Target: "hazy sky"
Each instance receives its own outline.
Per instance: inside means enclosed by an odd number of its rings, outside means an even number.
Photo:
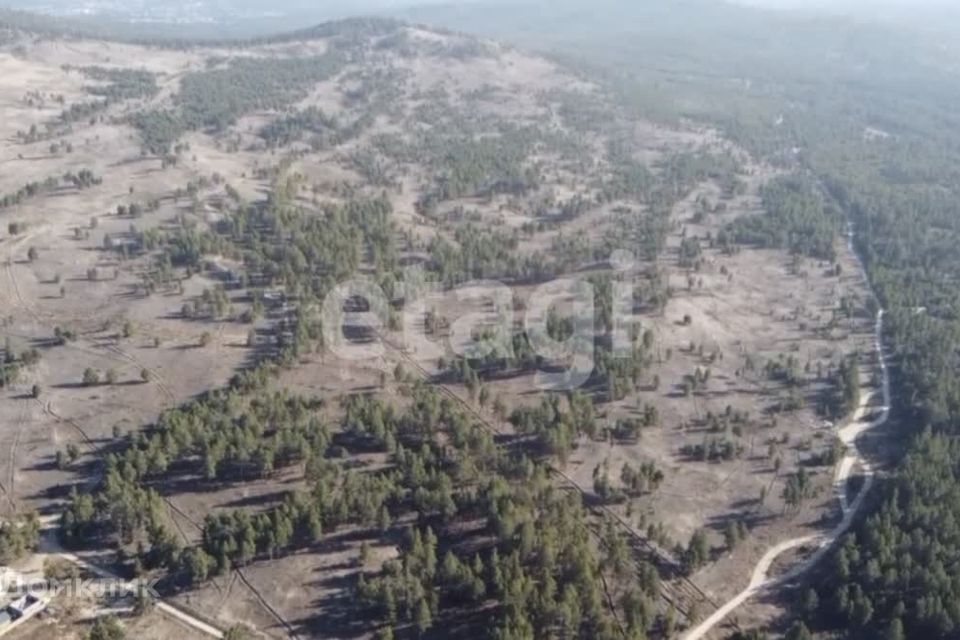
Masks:
[[[957,0],[730,0],[738,3],[747,5],[772,8],[845,9],[868,9],[898,7],[913,7],[918,5],[931,6],[953,6]]]

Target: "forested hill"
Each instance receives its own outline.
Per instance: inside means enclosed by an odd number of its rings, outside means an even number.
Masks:
[[[955,638],[960,632],[960,526],[960,450],[955,439],[960,432],[960,139],[958,60],[947,24],[913,17],[910,32],[890,23],[877,24],[720,6],[714,3],[632,3],[630,10],[615,1],[605,11],[572,9],[574,3],[527,6],[542,13],[537,21],[528,13],[495,14],[472,7],[451,7],[414,13],[417,19],[478,29],[552,49],[608,71],[639,109],[715,121],[737,140],[771,160],[813,173],[856,230],[857,242],[881,302],[888,309],[887,340],[894,354],[897,429],[908,453],[878,490],[882,505],[844,543],[818,587],[806,593],[791,618],[803,618],[813,630],[837,630],[856,638]]]
[[[402,25],[401,21],[390,17],[364,16],[312,21],[306,28],[301,23],[284,21],[282,28],[233,29],[226,25],[168,25],[161,23],[136,23],[77,17],[60,17],[0,7],[0,34],[54,37],[92,39],[178,49],[195,48],[207,46],[225,46],[239,49],[247,47],[296,41],[313,40],[337,36],[354,38],[389,33]]]

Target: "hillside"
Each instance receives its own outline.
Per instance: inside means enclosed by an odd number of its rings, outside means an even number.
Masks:
[[[608,638],[671,637],[743,587],[745,569],[772,541],[831,528],[841,517],[832,476],[845,451],[836,430],[875,382],[873,302],[831,193],[805,173],[763,161],[711,128],[679,119],[669,126],[645,117],[596,77],[498,42],[388,20],[356,19],[246,42],[122,42],[11,27],[0,49],[0,138],[0,243],[3,358],[0,380],[0,437],[10,452],[0,467],[1,515],[13,523],[36,511],[43,526],[0,529],[2,561],[27,574],[60,546],[76,554],[78,566],[158,579],[163,600],[203,625],[244,626],[265,637]],[[53,621],[59,637],[79,637],[86,625],[65,613]]]
[[[415,19],[502,37],[527,46],[545,47],[618,80],[622,92],[643,112],[657,111],[709,121],[756,156],[820,179],[848,224],[883,313],[883,336],[892,381],[890,406],[872,412],[870,419],[892,413],[884,432],[859,437],[859,446],[868,448],[878,486],[840,548],[828,551],[816,572],[763,591],[735,612],[739,623],[792,637],[953,638],[960,623],[953,569],[960,561],[956,527],[957,450],[954,445],[960,411],[957,274],[960,267],[958,211],[957,62],[955,10],[939,3],[915,3],[885,10],[864,7],[856,19],[722,7],[719,3],[629,3],[613,0],[589,15],[570,10],[576,3],[526,4],[543,11],[493,12],[496,3],[423,9],[413,14]]]

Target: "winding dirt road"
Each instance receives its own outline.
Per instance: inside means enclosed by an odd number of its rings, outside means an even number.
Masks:
[[[858,447],[859,439],[869,431],[884,424],[889,419],[891,400],[890,381],[886,354],[882,342],[884,310],[879,310],[876,317],[874,339],[874,347],[881,371],[882,410],[874,420],[866,420],[868,408],[878,391],[863,394],[858,407],[849,424],[841,429],[838,434],[847,449],[845,456],[837,468],[834,481],[834,491],[838,497],[844,516],[838,525],[828,532],[806,536],[785,541],[772,548],[763,556],[754,569],[748,587],[722,606],[716,612],[686,634],[682,640],[700,640],[731,613],[754,595],[762,591],[778,587],[795,579],[818,564],[830,550],[834,544],[850,527],[861,508],[874,483],[875,472]],[[782,575],[772,578],[768,577],[768,572],[777,558],[786,552],[801,547],[816,547],[815,551],[800,564]],[[861,466],[864,483],[851,503],[848,482],[852,471],[857,464]],[[848,231],[848,241],[852,251],[852,233]],[[859,261],[862,272],[863,263]]]

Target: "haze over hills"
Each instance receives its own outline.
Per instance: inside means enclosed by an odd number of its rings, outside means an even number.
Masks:
[[[208,1],[180,0],[153,2],[146,0],[125,1],[105,0],[89,0],[79,3],[72,0],[26,0],[4,4],[7,8],[31,11],[58,17],[69,18],[86,27],[145,37],[202,37],[206,38],[264,36],[334,19],[385,12],[397,5],[390,0],[363,0],[349,3],[325,1],[315,2],[286,1],[273,3],[243,0]]]
[[[9,8],[35,11],[51,15],[72,17],[91,23],[115,22],[119,24],[138,25],[137,32],[143,34],[174,35],[178,26],[182,34],[211,37],[264,35],[330,19],[361,15],[416,15],[428,22],[449,20],[451,15],[461,11],[461,17],[471,16],[466,27],[476,24],[475,30],[489,29],[490,25],[515,23],[519,13],[528,25],[542,31],[548,25],[557,26],[551,18],[559,12],[580,11],[592,23],[601,15],[628,17],[635,7],[667,7],[663,2],[649,1],[608,3],[606,7],[576,0],[545,3],[539,0],[459,0],[451,2],[415,0],[362,0],[347,4],[340,2],[302,2],[298,0],[267,2],[260,0],[133,2],[116,2],[112,0],[90,0],[80,3],[63,0],[15,0],[4,5]],[[704,2],[676,4],[675,11],[686,13],[687,17],[696,20],[697,14],[714,13],[717,9],[733,16],[734,5],[788,10],[821,15],[850,15],[862,20],[879,21],[949,32],[951,19],[956,17],[957,8],[951,3],[934,0],[907,2],[876,0],[854,0],[844,3],[826,2],[820,3],[791,0],[745,0],[741,4],[723,0],[705,0]]]
[[[162,2],[98,0],[88,0],[80,3],[68,0],[14,0],[4,4],[8,8],[35,11],[46,14],[138,24],[152,24],[157,30],[165,25],[176,25],[204,34],[262,35],[325,20],[359,15],[400,14],[412,9],[421,16],[442,15],[452,9],[465,9],[482,22],[495,22],[502,18],[509,22],[515,11],[528,14],[535,23],[537,12],[546,17],[565,7],[580,7],[591,20],[601,14],[627,16],[634,6],[667,6],[661,2],[618,2],[606,7],[578,0],[553,2],[538,0],[359,0],[348,4],[323,0],[317,2],[246,0],[191,1],[169,0]],[[734,5],[832,15],[852,15],[862,19],[934,25],[944,29],[944,18],[956,14],[956,4],[945,0],[847,0],[841,3],[812,0],[706,0],[698,3],[680,3],[675,8],[693,18],[695,13],[718,9],[729,12]]]

